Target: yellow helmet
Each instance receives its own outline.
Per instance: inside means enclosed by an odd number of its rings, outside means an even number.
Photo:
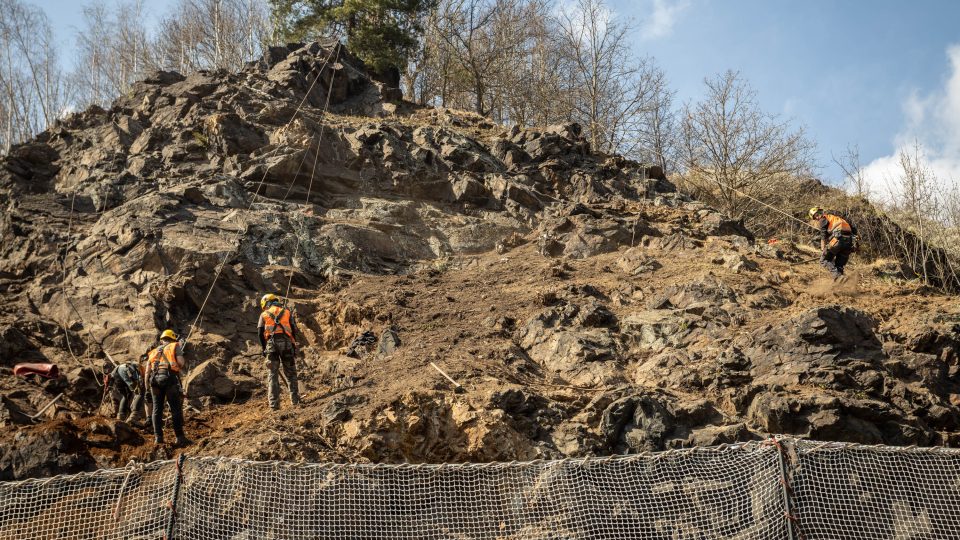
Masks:
[[[811,219],[815,218],[817,215],[823,213],[823,208],[819,207],[813,207],[809,210],[808,214]]]
[[[172,341],[177,341],[178,337],[172,330],[168,329],[162,332],[160,336],[160,339],[168,339]]]
[[[261,298],[260,303],[261,309],[265,309],[266,305],[270,302],[277,301],[278,297],[274,294],[268,293]]]

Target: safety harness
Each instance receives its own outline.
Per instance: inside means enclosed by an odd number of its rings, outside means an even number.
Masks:
[[[151,379],[163,371],[177,373],[180,369],[175,359],[177,342],[174,342],[166,344],[162,344],[150,352],[148,363],[152,366],[151,373]]]
[[[285,334],[291,341],[295,343],[292,328],[290,324],[290,315],[288,311],[279,306],[270,306],[262,313],[265,318],[264,331],[264,337],[267,342],[275,336],[279,334]],[[274,314],[270,310],[277,307],[278,311]]]

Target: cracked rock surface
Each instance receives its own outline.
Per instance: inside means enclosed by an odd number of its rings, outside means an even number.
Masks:
[[[273,49],[239,73],[153,74],[105,110],[94,108],[72,115],[1,160],[0,185],[0,479],[42,476],[167,457],[142,428],[117,422],[98,382],[107,357],[135,361],[165,327],[187,333],[205,304],[189,350],[185,382],[190,453],[263,459],[407,462],[519,460],[632,452],[740,441],[782,433],[827,440],[930,445],[960,443],[960,310],[952,297],[902,291],[854,261],[854,282],[840,289],[821,286],[822,275],[802,246],[760,247],[745,226],[677,191],[659,168],[594,153],[576,124],[533,129],[507,128],[470,113],[414,106],[371,78],[346,49],[314,44]],[[304,407],[269,412],[255,330],[259,295],[288,289],[308,343],[301,361]],[[49,381],[16,378],[11,367],[20,362],[56,362],[61,378]],[[457,394],[430,362],[458,381],[466,391]],[[33,421],[29,419],[61,392],[64,397]],[[367,331],[374,339],[350,346]]]

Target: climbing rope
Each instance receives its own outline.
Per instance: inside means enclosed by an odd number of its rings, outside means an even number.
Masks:
[[[117,367],[117,363],[85,322],[81,313],[71,298],[67,295],[66,286],[67,265],[66,260],[70,245],[69,237],[72,232],[75,210],[75,199],[80,186],[76,186],[72,194],[68,220],[67,237],[60,260],[61,268],[61,291],[70,308],[76,315],[85,331],[101,350],[112,365]],[[228,252],[218,266],[214,279],[202,303],[197,316],[192,325],[187,337],[184,341],[184,345],[188,342],[199,321],[223,268],[233,254],[239,247],[238,241],[241,235],[246,232],[246,228],[240,228],[232,243],[238,247]],[[335,51],[339,54],[339,48],[334,44],[291,117],[281,129],[282,131],[288,128],[299,114]],[[268,172],[266,168],[251,199],[247,211],[251,210],[264,184]],[[73,349],[68,330],[65,324],[61,324],[68,350],[75,360],[79,361]],[[329,88],[324,113],[329,104],[330,92]],[[94,377],[99,386],[104,386],[99,377]],[[91,368],[96,372],[96,368],[88,358],[88,362]],[[310,183],[312,189],[313,176]],[[338,38],[334,43],[340,43]]]
[[[317,141],[317,147],[314,158],[308,189],[300,211],[306,224],[306,209],[310,202],[310,195],[311,195],[322,142],[325,131],[324,127],[321,123],[320,130],[320,134]],[[291,265],[290,274],[284,296],[284,303],[289,296],[294,272],[295,261],[299,253],[301,243],[297,237],[294,254],[291,260]],[[324,115],[328,109],[332,92],[333,82],[336,72],[334,71],[331,76],[326,99],[323,110]],[[339,48],[337,48],[337,60],[339,60]]]
[[[774,206],[769,204],[723,182],[716,178],[712,179],[718,184],[728,189],[784,216],[790,219],[798,222],[808,227],[816,229],[818,228],[816,226]],[[651,153],[654,155],[658,155],[659,153],[650,148],[643,145],[637,144],[636,147]]]
[[[76,195],[79,189],[79,185],[74,188],[71,198],[70,209],[68,217],[68,225],[64,247],[60,260],[61,272],[61,292],[64,298],[70,307],[80,320],[81,325],[84,329],[103,352],[112,365],[116,366],[116,363],[100,341],[96,337],[85,322],[82,315],[66,291],[66,279],[67,269],[66,260],[69,248],[73,225]],[[74,360],[80,363],[80,359],[76,355],[73,349],[68,330],[66,324],[61,323],[61,327],[63,331],[68,351]],[[95,374],[97,370],[92,361],[87,356],[87,362]],[[104,386],[98,375],[93,378],[99,386]]]
[[[774,206],[735,188],[715,178],[714,181],[718,184],[765,207],[778,213],[790,219],[798,222],[808,227],[819,230],[816,226]]]
[[[242,227],[237,232],[232,241],[234,247],[226,253],[218,266],[211,284],[203,300],[196,316],[183,342],[184,346],[189,342],[201,319],[202,315],[225,265],[240,248],[240,239],[248,228]],[[339,55],[339,37],[337,37],[327,56],[293,114],[280,131],[286,130],[296,118],[332,57],[335,51]],[[266,167],[247,208],[248,212],[252,209],[268,174],[268,170]],[[331,78],[323,111],[325,115],[332,91],[333,76]],[[291,179],[291,183],[296,181],[296,175]],[[310,187],[313,183],[313,178],[311,174]],[[319,141],[317,154],[319,154]],[[321,138],[323,131],[321,129]]]

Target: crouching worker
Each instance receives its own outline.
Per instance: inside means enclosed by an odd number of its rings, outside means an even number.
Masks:
[[[263,356],[266,357],[266,365],[268,369],[268,401],[272,410],[280,409],[280,396],[279,372],[282,367],[284,377],[287,382],[292,404],[296,407],[300,403],[296,365],[296,339],[299,333],[294,316],[291,311],[282,307],[278,297],[273,294],[265,294],[260,303],[262,311],[257,328]]]
[[[827,213],[820,207],[810,208],[809,215],[813,226],[819,230],[819,236],[821,252],[820,263],[829,270],[835,281],[841,281],[845,279],[844,270],[850,256],[854,252],[856,229],[849,223],[841,217]]]
[[[163,421],[164,401],[169,405],[177,446],[184,446],[191,443],[184,435],[182,406],[183,394],[179,378],[179,374],[185,365],[182,346],[177,340],[176,334],[171,330],[165,330],[160,336],[160,344],[148,353],[147,365],[145,379],[152,395],[152,421],[156,444],[160,445],[164,444],[163,429]]]
[[[136,362],[126,362],[115,367],[108,376],[108,380],[114,392],[114,396],[118,398],[116,419],[131,423],[139,421],[143,412],[143,400],[144,388],[140,368]]]

